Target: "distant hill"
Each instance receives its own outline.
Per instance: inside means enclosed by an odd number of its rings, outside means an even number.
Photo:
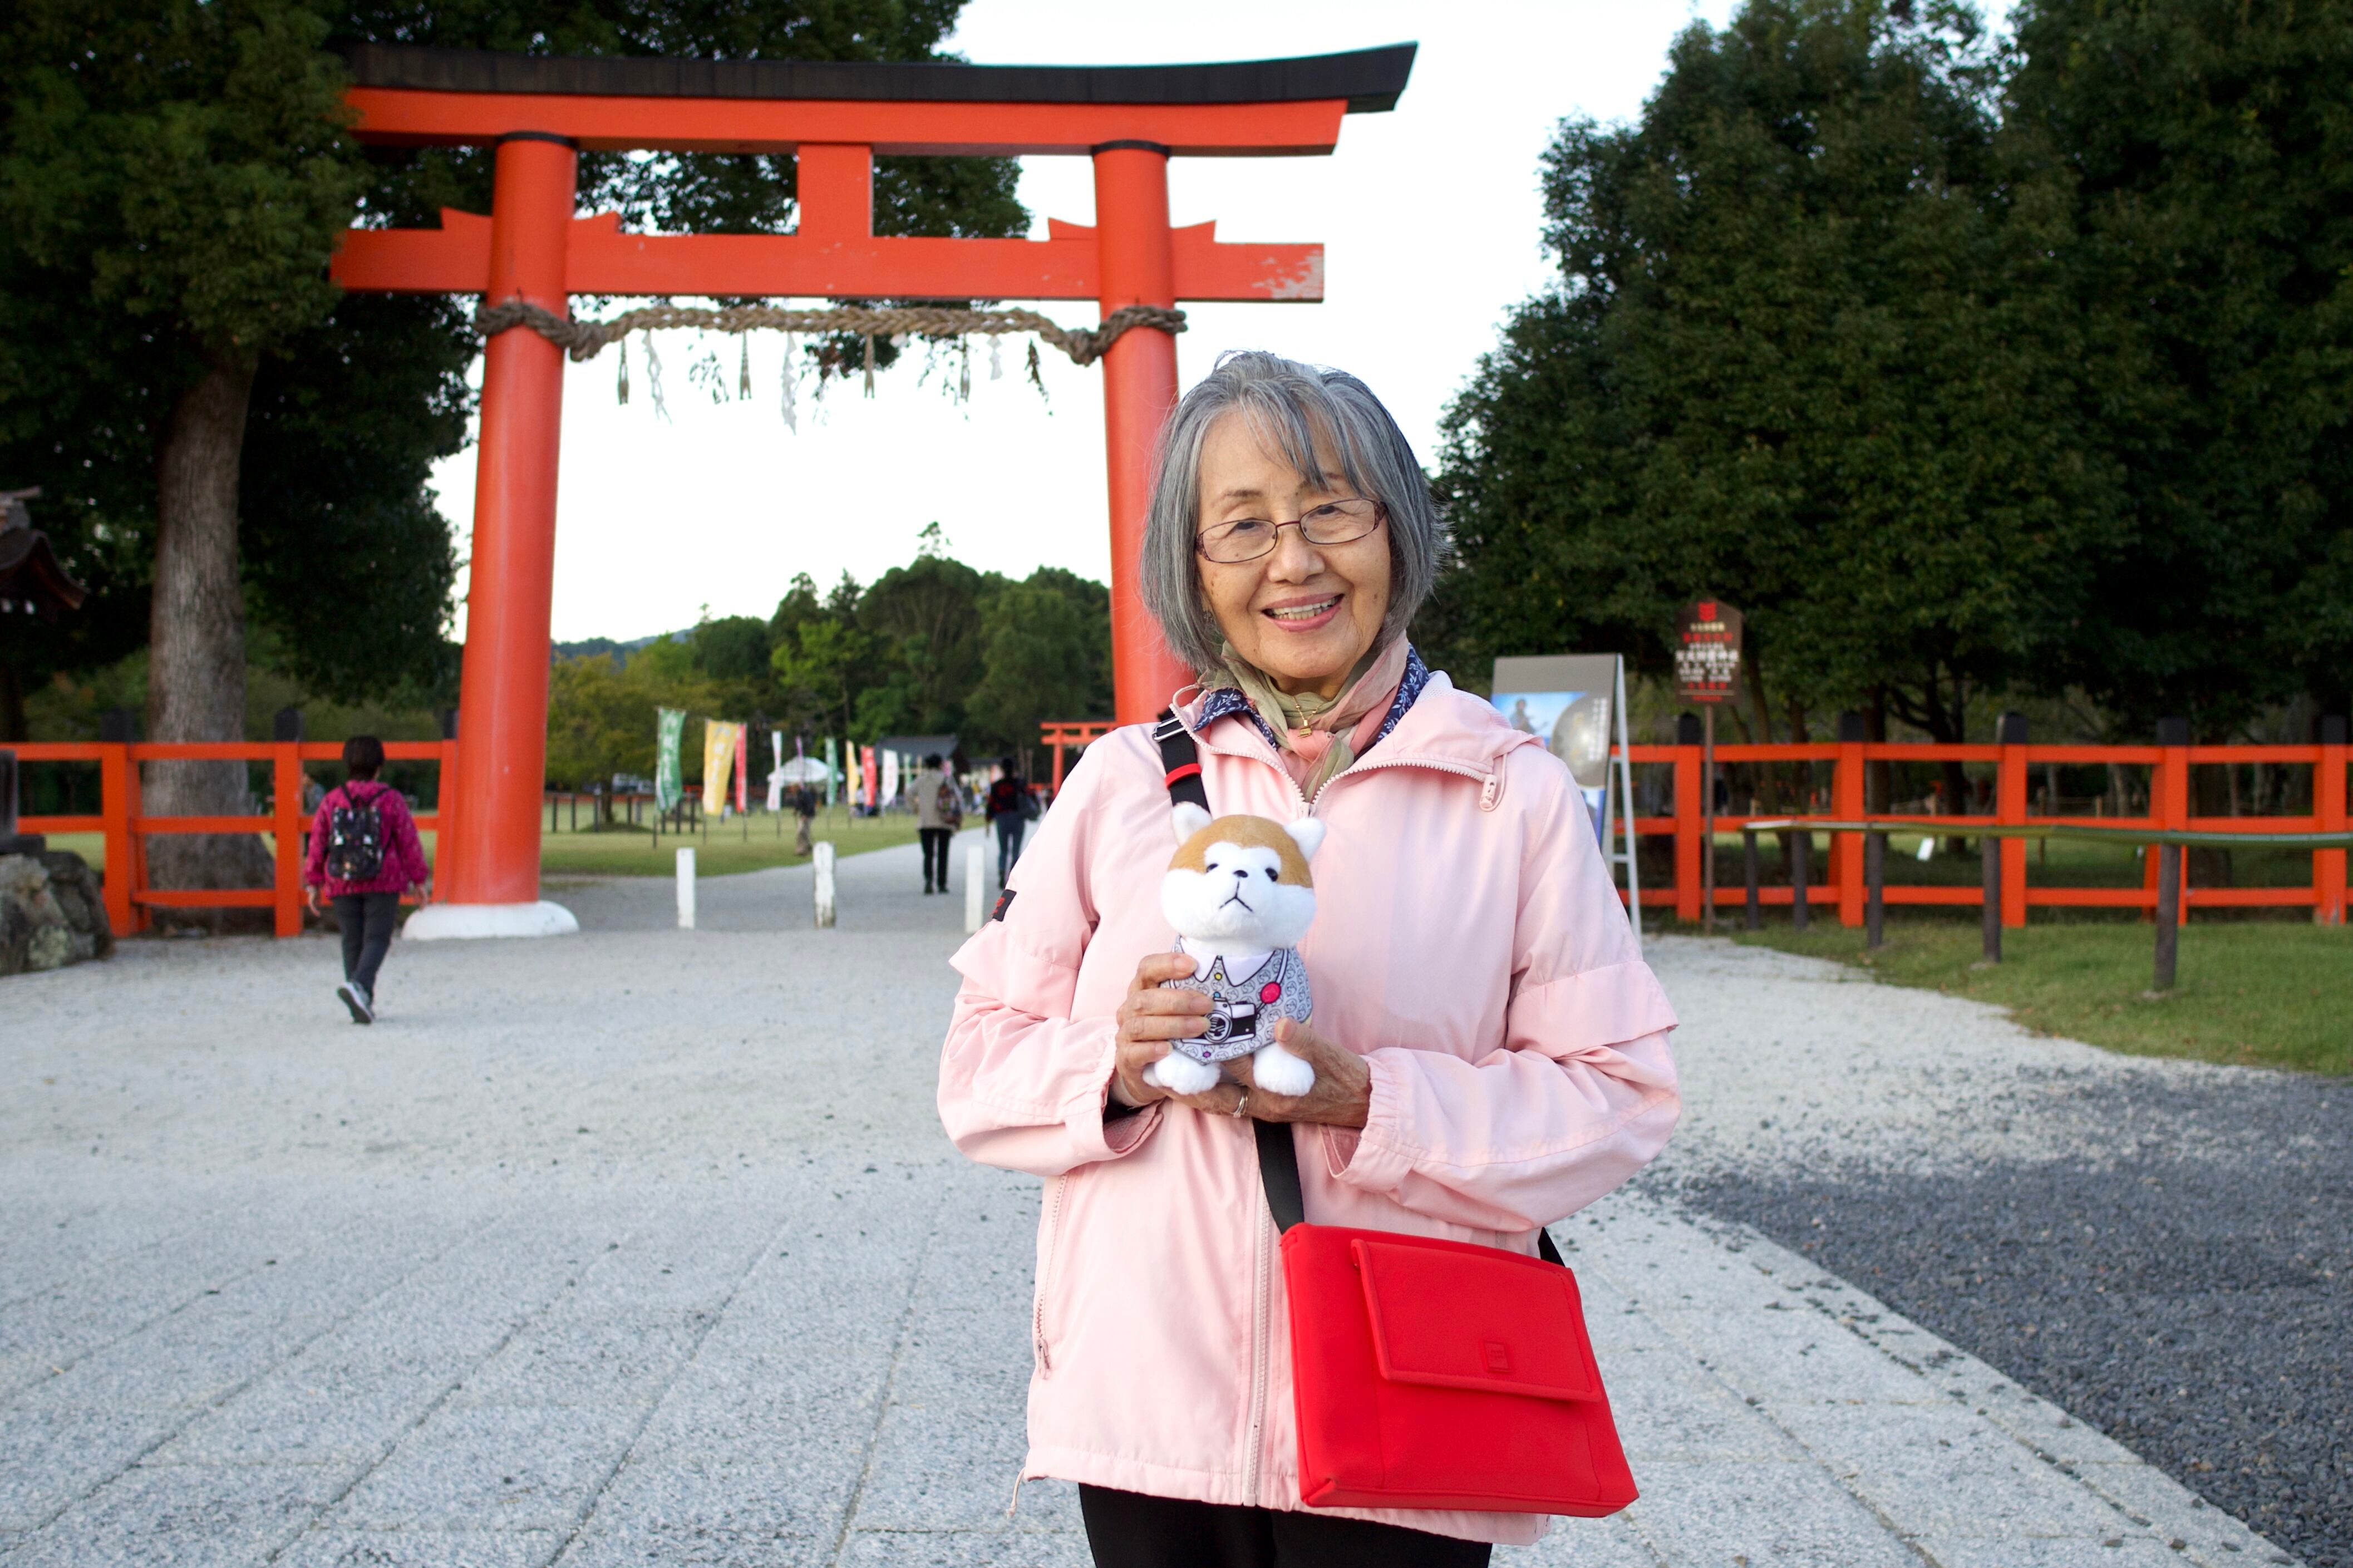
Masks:
[[[619,640],[599,637],[572,642],[558,642],[552,645],[552,658],[556,659],[596,656],[608,657],[617,666],[624,663],[628,654],[668,637],[678,638],[684,637],[684,633],[674,632],[654,634],[629,640]]]

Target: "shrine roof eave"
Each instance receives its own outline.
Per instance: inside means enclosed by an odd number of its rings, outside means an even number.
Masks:
[[[356,86],[456,93],[555,95],[567,97],[767,100],[992,104],[1230,105],[1342,100],[1351,113],[1390,110],[1407,83],[1419,45],[1409,43],[1332,54],[1265,60],[1142,66],[975,65],[959,62],[744,60],[628,57],[559,57],[366,43],[343,50]]]

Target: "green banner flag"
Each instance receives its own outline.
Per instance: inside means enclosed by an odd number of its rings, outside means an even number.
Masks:
[[[835,738],[829,735],[825,738],[824,753],[827,773],[825,787],[825,804],[829,810],[836,803],[837,782],[839,777]]]
[[[680,752],[686,714],[683,710],[662,708],[659,710],[655,789],[658,811],[667,812],[676,807],[682,797]]]

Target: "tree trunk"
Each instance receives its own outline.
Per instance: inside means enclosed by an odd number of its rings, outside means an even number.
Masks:
[[[210,355],[205,375],[178,397],[158,454],[156,550],[151,618],[147,734],[157,742],[235,742],[244,738],[246,673],[237,538],[237,504],[241,448],[255,368],[251,355]],[[272,859],[258,835],[172,835],[150,837],[146,853],[152,884],[160,889],[217,889],[269,887]],[[255,812],[243,762],[181,762],[146,763],[142,806],[153,816],[236,816]],[[170,923],[216,930],[253,929],[267,921],[267,910],[187,910],[170,913]]]
[[[0,741],[20,742],[29,740],[21,672],[14,662],[0,662]]]

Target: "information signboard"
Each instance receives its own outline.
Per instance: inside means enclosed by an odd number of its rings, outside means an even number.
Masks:
[[[1675,659],[1678,696],[1686,700],[1713,704],[1735,700],[1741,659],[1742,617],[1738,609],[1716,598],[1702,598],[1685,605],[1677,617]]]
[[[1588,803],[1606,863],[1624,867],[1630,918],[1639,949],[1641,928],[1639,872],[1634,859],[1623,662],[1620,655],[1498,658],[1493,665],[1493,704],[1507,725],[1535,736],[1567,765]]]

